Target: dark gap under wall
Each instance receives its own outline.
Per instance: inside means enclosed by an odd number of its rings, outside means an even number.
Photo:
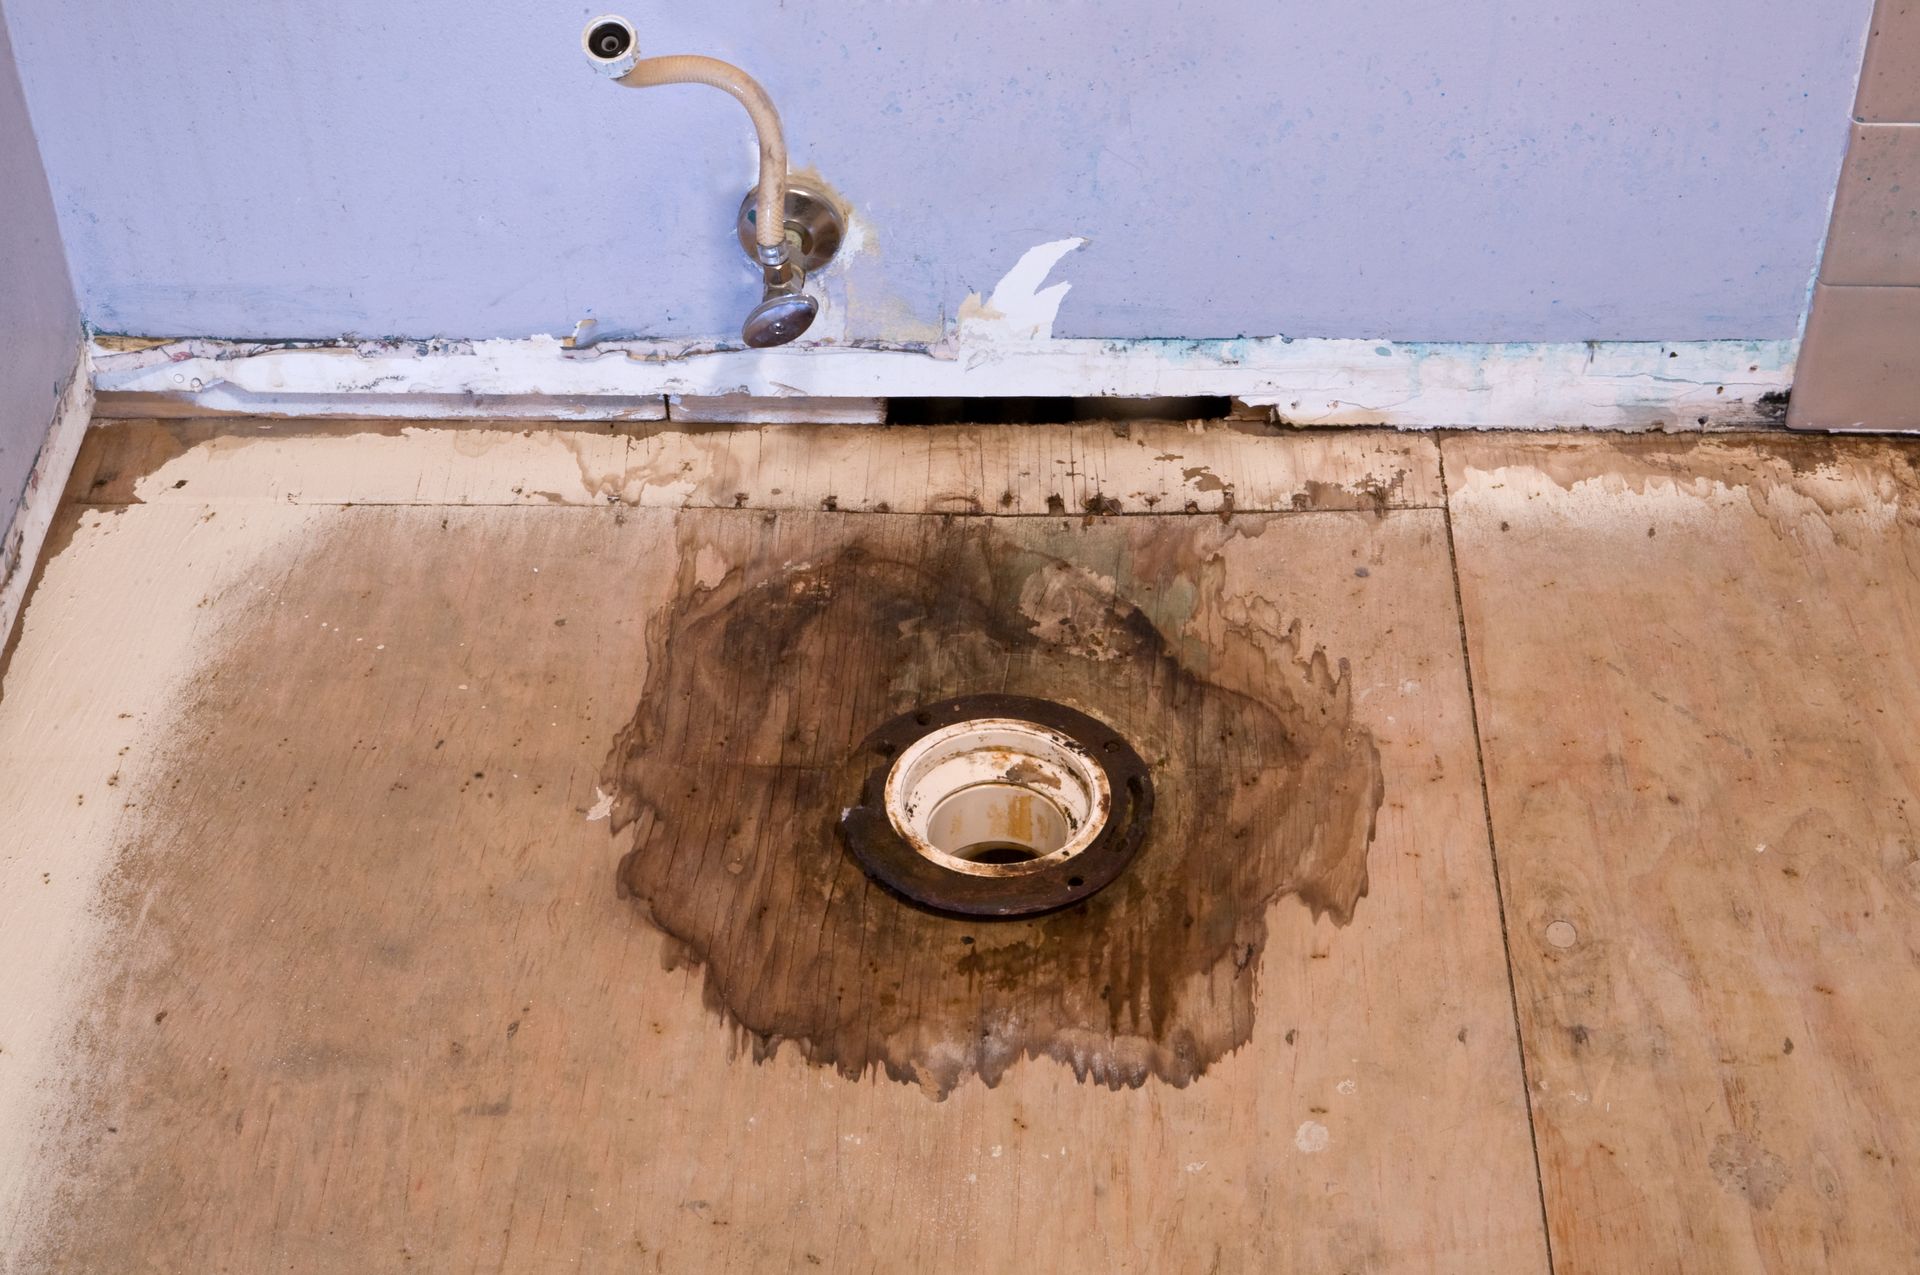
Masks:
[[[1226,418],[1233,414],[1234,402],[1227,396],[1199,396],[1154,398],[1060,397],[895,397],[888,399],[887,418],[888,424],[1045,424],[1095,420],[1206,420]]]

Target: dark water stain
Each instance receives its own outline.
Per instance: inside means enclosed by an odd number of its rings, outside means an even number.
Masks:
[[[1204,492],[1214,492],[1231,490],[1230,484],[1221,479],[1206,466],[1184,467],[1181,472],[1186,481],[1197,490]]]
[[[1345,669],[1302,645],[1270,600],[1225,598],[1220,545],[1244,531],[1209,520],[1119,520],[1089,529],[993,525],[965,519],[823,520],[792,530],[773,517],[683,524],[675,601],[651,624],[645,693],[605,764],[615,835],[632,834],[619,885],[675,943],[670,958],[702,968],[706,1000],[760,1061],[787,1042],[809,1061],[857,1078],[873,1070],[942,1098],[971,1074],[992,1086],[1021,1058],[1051,1057],[1101,1086],[1186,1085],[1250,1037],[1270,907],[1288,893],[1344,925],[1367,890],[1366,856],[1383,790],[1378,749],[1354,717]],[[877,724],[927,701],[986,691],[1052,698],[1094,715],[1125,734],[1154,769],[1155,821],[1141,855],[1115,884],[1068,911],[1021,921],[962,920],[920,912],[867,880],[833,832],[874,761],[856,745]]]

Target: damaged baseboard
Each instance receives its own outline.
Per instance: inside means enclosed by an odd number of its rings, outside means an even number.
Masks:
[[[91,346],[83,343],[27,482],[25,490],[0,543],[0,651],[7,646],[94,408],[94,394],[90,372]]]
[[[609,341],[579,349],[548,335],[510,340],[330,343],[96,338],[93,367],[102,416],[242,413],[267,416],[660,420],[673,413],[684,420],[796,420],[810,398],[854,420],[875,419],[880,401],[900,397],[1231,397],[1288,424],[1487,428],[1700,429],[1777,424],[1783,412],[1798,344],[1791,340],[1476,344],[1273,338],[1178,341],[981,337],[965,330],[924,347],[833,343],[758,350],[693,342]]]

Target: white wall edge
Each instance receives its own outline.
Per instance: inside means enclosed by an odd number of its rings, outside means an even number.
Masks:
[[[1773,423],[1781,417],[1799,343],[1793,340],[1470,344],[1280,337],[1215,340],[1011,339],[964,329],[940,342],[916,347],[825,343],[756,350],[690,342],[618,341],[575,351],[553,336],[467,341],[272,344],[189,339],[161,343],[102,338],[94,346],[94,381],[103,415],[141,415],[158,403],[184,410],[294,416],[537,417],[572,419],[660,419],[667,396],[804,396],[847,399],[925,396],[1229,396],[1274,410],[1281,421],[1303,425],[1380,425],[1389,427],[1687,429]]]
[[[91,372],[92,346],[83,341],[45,439],[27,479],[25,491],[0,544],[0,651],[6,646],[22,608],[41,553],[95,407]]]

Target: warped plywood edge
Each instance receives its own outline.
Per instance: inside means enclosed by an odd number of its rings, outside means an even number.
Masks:
[[[440,426],[392,422],[324,423],[224,419],[108,422],[92,432],[74,477],[74,499],[98,505],[177,501],[263,500],[296,504],[546,505],[840,510],[845,512],[1100,516],[1439,507],[1441,493],[1435,444],[1427,436],[1389,433],[1291,433],[1237,423],[1130,422],[1014,427],[936,426],[881,430],[859,426],[772,426],[693,429],[674,426]]]
[[[1658,494],[1701,502],[1734,497],[1751,511],[1796,518],[1813,511],[1830,522],[1843,513],[1865,514],[1873,525],[1886,525],[1896,510],[1912,510],[1920,500],[1920,447],[1900,438],[1869,439],[1786,433],[1734,434],[1690,436],[1454,435],[1439,444],[1447,465],[1452,511],[1457,519],[1464,499],[1520,500],[1508,513],[1530,518],[1555,507],[1567,493],[1589,498],[1581,512],[1593,529],[1611,529],[1620,518],[1638,519],[1636,500],[1652,500]]]

